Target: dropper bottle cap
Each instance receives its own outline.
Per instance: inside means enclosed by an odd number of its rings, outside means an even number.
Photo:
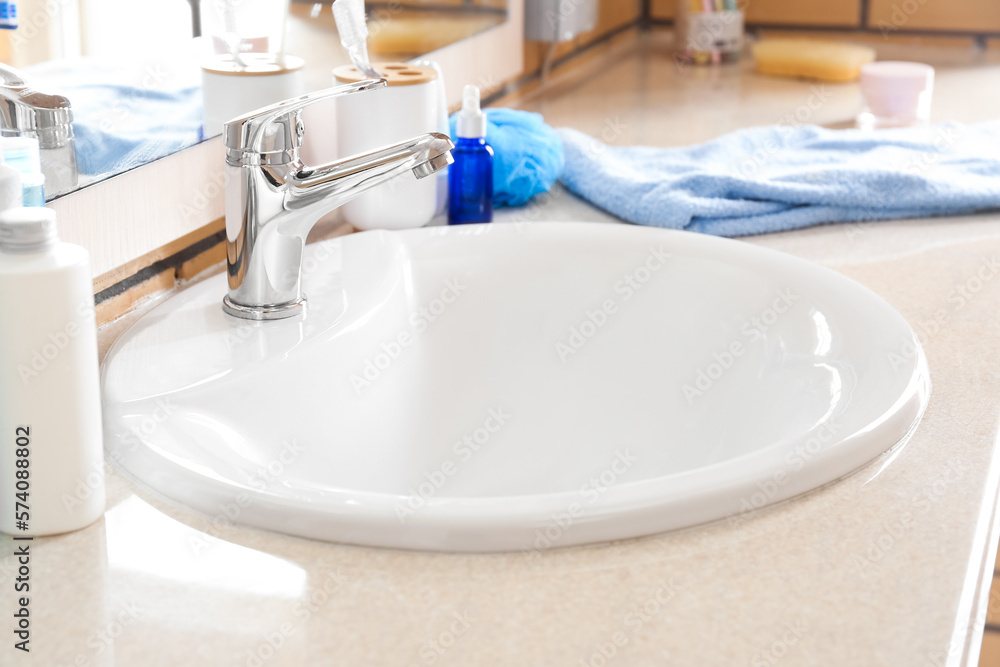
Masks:
[[[458,115],[456,126],[456,133],[459,138],[485,138],[487,131],[487,121],[485,113],[480,108],[480,91],[476,85],[468,84],[463,90],[463,106]]]

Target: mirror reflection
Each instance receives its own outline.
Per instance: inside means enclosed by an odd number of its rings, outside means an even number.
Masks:
[[[150,4],[117,0],[20,0],[16,17],[0,24],[0,68],[0,131],[5,138],[4,154],[32,185],[44,177],[44,198],[49,200],[183,149],[218,134],[224,120],[264,104],[332,85],[331,69],[351,62],[339,37],[331,1],[275,0],[167,0]],[[409,61],[506,22],[508,0],[390,0],[364,3],[368,48],[372,61]],[[23,138],[20,142],[6,142],[9,137]]]

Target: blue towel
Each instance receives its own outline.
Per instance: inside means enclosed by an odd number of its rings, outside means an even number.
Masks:
[[[493,205],[498,208],[506,206],[523,206],[535,195],[548,191],[558,178],[563,169],[563,156],[562,143],[552,128],[546,124],[540,114],[504,108],[485,109],[488,125],[486,141],[494,151]],[[456,115],[451,116],[451,137],[457,140],[455,131]]]
[[[119,173],[162,157],[197,143],[202,139],[202,99],[200,87],[163,91],[109,84],[84,84],[65,88],[59,91],[69,98],[73,106],[78,166],[81,173],[96,175]]]
[[[166,69],[157,64],[148,64],[141,59],[127,63],[108,57],[90,57],[50,61],[23,69],[27,81],[37,83],[42,90],[67,96],[72,105],[78,167],[82,174],[99,176],[119,173],[198,143],[202,138],[202,102],[199,67],[189,53],[170,60],[170,67]]]
[[[825,223],[959,214],[1000,207],[1000,120],[972,125],[957,124],[871,132],[825,129],[814,126],[768,126],[733,132],[703,144],[679,148],[611,147],[572,129],[558,130],[564,145],[566,166],[561,180],[571,190],[600,207],[630,222],[728,236],[740,236],[795,229]]]

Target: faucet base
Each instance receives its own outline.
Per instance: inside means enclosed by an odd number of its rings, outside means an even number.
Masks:
[[[241,319],[256,321],[268,321],[285,319],[299,315],[305,312],[306,298],[302,297],[283,304],[260,306],[247,306],[235,303],[227,295],[223,300],[222,308],[227,315]]]

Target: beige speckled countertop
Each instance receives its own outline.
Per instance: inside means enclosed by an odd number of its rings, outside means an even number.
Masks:
[[[12,541],[0,539],[0,665],[128,666],[481,665],[543,666],[624,665],[901,665],[912,667],[973,663],[978,650],[996,541],[994,513],[1000,469],[995,455],[1000,400],[1000,279],[979,270],[1000,258],[1000,214],[832,226],[746,239],[823,263],[861,282],[889,301],[923,334],[934,390],[923,422],[905,447],[837,483],[756,514],[740,524],[719,523],[619,543],[549,551],[530,561],[519,554],[459,555],[376,550],[307,541],[237,526],[162,503],[112,471],[110,475],[106,518],[79,532],[33,542],[33,651],[28,657],[12,651]],[[555,125],[572,125],[597,135],[612,121],[622,128],[614,142],[676,144],[704,140],[740,126],[776,122],[808,101],[810,83],[760,78],[741,66],[716,70],[675,70],[660,35],[644,35],[641,47],[611,52],[599,72],[587,68],[567,74],[523,107],[543,111]],[[1000,58],[971,52],[886,48],[883,56],[918,58],[939,65],[935,118],[976,121],[1000,115]],[[559,189],[539,205],[499,215],[499,219],[608,220],[606,216]],[[811,113],[811,122],[841,124],[857,112],[857,87],[829,86],[829,100]],[[102,332],[105,348],[123,327],[118,322]],[[963,285],[972,296],[959,301],[954,294]]]

